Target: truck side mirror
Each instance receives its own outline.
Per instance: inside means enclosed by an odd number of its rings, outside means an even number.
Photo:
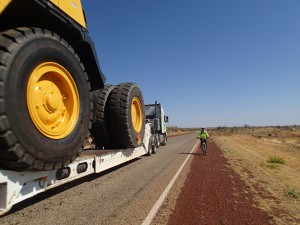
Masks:
[[[164,116],[164,120],[165,122],[169,122],[168,116]]]

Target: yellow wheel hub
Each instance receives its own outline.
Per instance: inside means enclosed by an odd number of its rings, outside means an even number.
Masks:
[[[135,98],[133,98],[131,106],[131,110],[132,122],[134,130],[138,133],[141,131],[142,127],[143,118],[142,111],[142,107],[140,101],[136,96]]]
[[[27,86],[27,104],[30,116],[33,122],[39,131],[46,136],[52,139],[60,139],[65,137],[71,133],[75,126],[78,119],[80,106],[78,90],[74,81],[70,73],[62,66],[53,62],[46,62],[37,66],[30,75]]]

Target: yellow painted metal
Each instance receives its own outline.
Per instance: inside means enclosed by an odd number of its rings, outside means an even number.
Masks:
[[[59,0],[50,0],[51,2],[58,6],[59,6]]]
[[[79,115],[80,104],[78,91],[75,83],[70,73],[62,66],[53,62],[46,62],[37,66],[30,75],[27,86],[27,105],[30,116],[37,129],[44,135],[52,139],[60,139],[65,137],[71,133],[77,122]]]
[[[141,131],[142,127],[143,118],[141,102],[140,102],[139,98],[135,97],[134,97],[132,101],[131,108],[131,112],[132,122],[134,130],[138,133]]]
[[[80,0],[49,0],[58,7],[68,15],[74,20],[82,26],[86,28],[86,23],[85,21],[83,12],[81,2]]]
[[[0,14],[4,11],[7,6],[11,3],[11,0],[1,0],[0,3]]]

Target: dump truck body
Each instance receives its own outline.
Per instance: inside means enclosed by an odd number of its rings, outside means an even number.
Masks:
[[[51,170],[64,167],[76,159],[87,145],[92,146],[90,134],[94,134],[92,138],[98,146],[106,149],[135,148],[140,146],[144,137],[145,121],[143,96],[138,86],[134,83],[124,83],[106,88],[105,83],[105,77],[101,71],[93,42],[89,36],[80,0],[2,0],[0,6],[0,81],[1,85],[0,106],[0,166],[17,171],[30,170]],[[121,93],[125,94],[125,98],[119,98]]]

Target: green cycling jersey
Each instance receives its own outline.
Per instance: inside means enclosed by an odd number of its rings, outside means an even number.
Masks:
[[[205,139],[209,137],[208,132],[205,130],[203,130],[199,133],[198,138],[203,139]]]

